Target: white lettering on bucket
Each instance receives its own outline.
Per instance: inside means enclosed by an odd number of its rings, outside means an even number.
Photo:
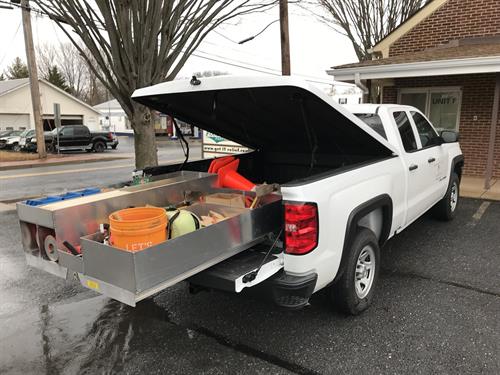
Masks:
[[[147,248],[152,246],[153,245],[152,241],[148,241],[148,242],[139,243],[127,244],[126,246],[126,250],[133,251],[139,251]]]

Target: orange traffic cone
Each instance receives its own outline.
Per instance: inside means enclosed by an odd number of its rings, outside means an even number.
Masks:
[[[217,173],[220,168],[228,164],[234,160],[235,158],[232,156],[228,156],[226,157],[218,158],[213,160],[210,165],[208,171],[208,173]]]
[[[219,180],[222,187],[230,188],[238,190],[251,191],[255,186],[255,184],[245,178],[238,173],[234,170],[230,169],[226,170],[223,167],[219,172]]]
[[[239,159],[236,159],[221,167],[217,168],[217,171],[212,173],[217,173],[218,175],[217,184],[219,187],[223,187],[222,180],[222,175],[226,172],[230,170],[234,171],[238,171],[237,170],[239,166]]]

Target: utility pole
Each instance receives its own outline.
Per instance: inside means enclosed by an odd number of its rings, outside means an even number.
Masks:
[[[32,33],[29,0],[21,0],[22,16],[25,44],[31,92],[31,96],[37,143],[37,151],[40,159],[46,158],[46,154],[44,134],[42,117],[41,113],[40,94],[38,77]]]
[[[289,38],[288,13],[288,0],[280,0],[279,4],[280,24],[281,48],[282,75],[291,75],[290,53]]]

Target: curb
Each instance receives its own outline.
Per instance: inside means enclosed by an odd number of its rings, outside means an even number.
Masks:
[[[32,168],[45,167],[64,165],[71,164],[81,164],[99,162],[119,160],[132,159],[131,157],[121,156],[117,156],[115,157],[109,157],[98,159],[69,160],[64,160],[40,164],[18,165],[0,166],[0,171],[4,171],[11,170]]]
[[[3,212],[11,212],[16,210],[16,205],[12,203],[4,203],[0,202],[0,213]]]

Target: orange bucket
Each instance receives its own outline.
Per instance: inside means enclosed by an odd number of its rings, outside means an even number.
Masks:
[[[113,246],[127,251],[134,252],[142,250],[167,240],[167,228],[168,220],[166,212],[163,208],[153,207],[137,207],[116,211],[109,216],[110,230],[110,241]]]

